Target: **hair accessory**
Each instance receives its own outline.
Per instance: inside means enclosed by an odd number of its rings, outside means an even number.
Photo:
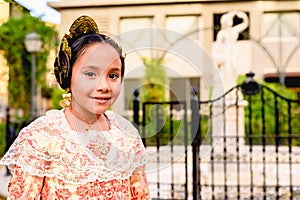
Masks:
[[[78,38],[84,35],[94,33],[99,33],[99,30],[97,25],[93,19],[91,17],[87,16],[81,16],[74,21],[69,30],[69,35],[67,34],[66,33],[62,39],[61,46],[61,50],[66,52],[68,55],[71,60],[71,49],[70,47],[73,42]]]
[[[94,20],[91,17],[87,16],[82,16],[80,17],[74,21],[72,25],[69,30],[70,33],[69,36],[71,39],[81,37],[82,35],[94,33],[99,33],[98,27]]]
[[[65,34],[62,40],[62,45],[61,43],[62,47],[61,45],[61,50],[64,51],[68,54],[69,58],[71,58],[71,49],[68,44],[68,39],[67,41],[68,36],[69,35]]]
[[[65,108],[70,106],[72,99],[72,95],[70,91],[67,91],[67,93],[62,95],[63,99],[64,100],[61,100],[59,104],[60,104],[61,107]]]

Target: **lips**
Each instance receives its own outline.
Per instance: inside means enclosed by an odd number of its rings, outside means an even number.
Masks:
[[[94,99],[97,103],[101,103],[102,104],[107,102],[111,100],[111,97],[94,97]]]

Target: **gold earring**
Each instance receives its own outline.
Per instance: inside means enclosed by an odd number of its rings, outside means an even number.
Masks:
[[[62,95],[63,99],[64,100],[59,101],[61,102],[59,103],[62,108],[65,108],[70,106],[72,99],[72,95],[70,91],[68,89],[65,94]]]

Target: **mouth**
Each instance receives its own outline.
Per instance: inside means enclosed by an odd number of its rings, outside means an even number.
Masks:
[[[111,100],[111,97],[94,97],[93,99],[98,103],[102,104],[107,102]]]

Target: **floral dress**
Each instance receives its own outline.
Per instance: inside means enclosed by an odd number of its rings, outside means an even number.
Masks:
[[[116,200],[137,199],[150,199],[146,176],[143,167],[146,161],[146,151],[138,133],[131,123],[113,111],[106,111],[105,113],[111,125],[110,131],[97,131],[91,130],[84,132],[77,132],[71,129],[68,123],[63,110],[49,110],[45,116],[40,117],[28,126],[21,130],[18,137],[7,153],[3,157],[0,164],[9,165],[13,175],[9,184],[9,195],[8,199],[40,199],[51,200],[58,199],[62,200],[66,199],[70,200],[84,199],[88,200],[95,199],[112,199]]]

